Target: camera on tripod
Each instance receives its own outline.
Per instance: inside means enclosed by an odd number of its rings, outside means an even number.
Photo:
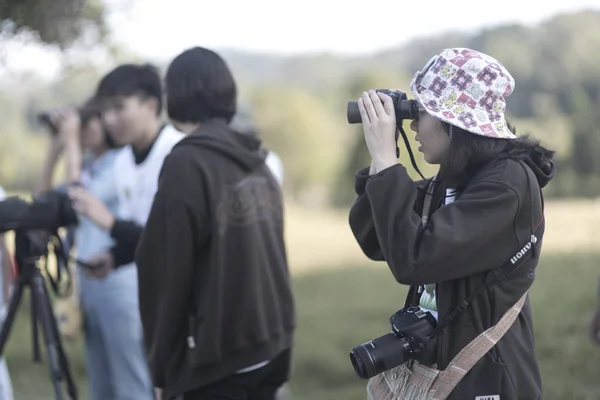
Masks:
[[[78,217],[65,190],[52,190],[43,193],[35,197],[31,204],[21,198],[16,196],[12,196],[0,202],[0,232],[4,232],[12,230],[33,230],[56,231],[58,228],[78,223]]]
[[[358,346],[351,351],[350,358],[355,371],[360,378],[367,379],[405,363],[413,359],[430,366],[435,363],[437,349],[435,338],[430,338],[437,325],[437,321],[430,312],[424,312],[417,306],[411,306],[397,311],[390,319],[392,332]]]
[[[417,101],[407,99],[407,94],[400,90],[390,89],[377,89],[376,92],[385,94],[391,97],[392,101],[393,101],[397,124],[401,125],[402,121],[406,119],[415,119],[418,113],[419,109]],[[350,124],[362,123],[362,119],[359,110],[357,101],[348,101],[347,108],[347,119]]]
[[[15,230],[15,257],[17,268],[17,275],[7,314],[0,330],[0,356],[2,355],[8,338],[25,288],[29,287],[31,295],[31,315],[34,361],[40,361],[38,337],[38,324],[41,325],[46,351],[50,366],[50,374],[56,394],[56,399],[60,400],[64,399],[62,386],[66,381],[67,389],[71,399],[77,399],[77,391],[69,369],[68,360],[63,348],[56,319],[53,312],[45,278],[41,271],[41,258],[47,261],[50,243],[52,244],[57,263],[56,279],[51,276],[46,268],[48,279],[55,293],[61,295],[61,270],[66,270],[68,289],[72,280],[68,267],[68,256],[65,251],[58,233],[59,228],[71,226],[78,223],[78,217],[65,190],[52,190],[35,197],[33,202],[29,203],[18,197],[10,197],[0,203],[0,232]]]

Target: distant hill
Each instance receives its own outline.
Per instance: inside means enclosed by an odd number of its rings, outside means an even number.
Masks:
[[[325,90],[351,79],[359,71],[380,66],[391,69],[398,69],[411,76],[428,61],[430,57],[446,47],[470,47],[487,53],[497,58],[510,70],[517,82],[517,88],[512,97],[510,112],[517,117],[530,116],[534,111],[535,93],[556,94],[560,109],[569,110],[568,100],[560,97],[565,88],[575,84],[585,86],[592,97],[597,97],[600,85],[600,11],[584,11],[576,13],[559,15],[534,27],[507,25],[470,34],[454,32],[413,40],[405,45],[383,51],[369,57],[344,57],[325,53],[288,57],[224,50],[220,52],[226,58],[240,81],[254,85],[281,83]]]

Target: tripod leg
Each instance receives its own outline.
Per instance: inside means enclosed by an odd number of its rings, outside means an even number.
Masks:
[[[9,336],[20,301],[22,296],[25,283],[22,277],[18,277],[15,283],[14,291],[9,306],[7,314],[2,324],[2,328],[0,332],[0,356],[3,356],[4,352],[4,348]]]
[[[63,400],[62,388],[61,384],[63,378],[59,359],[58,348],[51,321],[53,317],[51,306],[48,300],[44,278],[37,270],[32,280],[32,298],[34,296],[45,342],[47,355],[50,368],[50,377],[56,393],[56,400]]]
[[[39,330],[38,321],[39,320],[38,313],[38,306],[36,302],[37,301],[36,297],[32,295],[30,299],[31,314],[30,316],[31,320],[32,334],[32,340],[33,362],[41,362],[41,358],[39,344],[39,339],[38,328]]]
[[[77,390],[71,374],[68,359],[64,350],[56,319],[52,312],[50,315],[50,320],[52,329],[56,343],[61,371],[64,375],[67,385],[67,390],[71,398],[75,400],[79,397],[77,395]],[[51,304],[47,289],[43,291],[47,302],[47,304]]]

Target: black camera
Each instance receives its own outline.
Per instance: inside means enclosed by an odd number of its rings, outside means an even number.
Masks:
[[[92,118],[99,117],[101,116],[101,111],[98,104],[92,101],[88,101],[85,105],[76,109],[76,111],[78,114],[82,127],[86,125]],[[59,131],[59,128],[56,124],[52,116],[53,110],[37,113],[37,120],[49,130],[52,135],[57,135]]]
[[[414,100],[408,100],[406,93],[400,90],[388,89],[377,89],[376,92],[386,94],[392,98],[396,115],[397,124],[400,125],[402,120],[407,119],[412,119],[416,118],[418,111],[418,103]],[[349,101],[347,107],[347,118],[349,123],[352,124],[361,123],[362,121],[357,101]]]
[[[5,232],[11,230],[31,230],[54,231],[62,227],[78,224],[78,217],[65,190],[56,189],[42,193],[34,198],[33,202],[30,203],[16,196],[10,197],[0,202],[0,232]]]
[[[438,324],[435,318],[430,312],[425,312],[415,305],[396,312],[390,319],[392,332],[358,346],[350,352],[350,358],[355,371],[360,378],[367,379],[405,363],[412,359],[416,360],[426,365],[433,365],[436,361],[436,339],[429,337]]]

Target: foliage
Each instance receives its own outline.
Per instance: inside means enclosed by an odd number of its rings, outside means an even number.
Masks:
[[[287,57],[226,51],[222,53],[233,70],[242,94],[252,107],[265,144],[282,158],[286,172],[285,186],[288,196],[303,204],[347,206],[355,197],[352,183],[355,172],[370,163],[360,124],[348,125],[346,118],[346,101],[356,99],[362,91],[371,88],[398,88],[408,91],[408,83],[415,72],[443,47],[454,46],[471,47],[491,54],[507,66],[517,82],[515,91],[508,99],[508,118],[516,124],[518,133],[531,133],[556,152],[558,176],[546,189],[546,196],[599,196],[600,187],[597,183],[600,166],[597,155],[600,150],[600,55],[594,50],[600,47],[600,12],[589,11],[558,16],[534,27],[510,25],[485,30],[474,34],[452,33],[415,40],[401,47],[367,57],[346,57],[322,54]],[[88,96],[107,67],[81,63],[65,67],[59,80],[48,84],[34,82],[29,75],[0,83],[4,86],[0,92],[0,132],[6,135],[9,148],[1,150],[0,171],[3,186],[24,189],[31,188],[35,174],[26,168],[38,168],[43,142],[35,138],[42,135],[34,114],[45,107],[77,103]],[[111,57],[120,62],[141,60],[121,48],[112,48]],[[35,167],[21,168],[21,153],[12,147],[21,147],[34,157]],[[436,167],[425,164],[420,154],[415,153],[418,166],[426,176],[434,175]],[[400,142],[401,160],[413,177],[418,177],[411,165],[404,144]],[[412,148],[417,149],[407,120],[404,126]]]
[[[104,3],[100,0],[0,0],[0,37],[6,39],[25,31],[34,32],[42,43],[55,44],[63,47],[71,44],[84,35],[92,35],[97,40],[105,36],[107,32]]]

